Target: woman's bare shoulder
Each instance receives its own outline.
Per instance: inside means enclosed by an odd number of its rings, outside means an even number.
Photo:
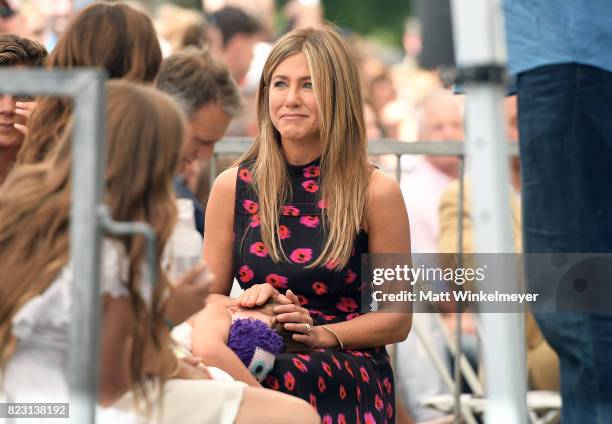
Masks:
[[[205,246],[209,239],[213,233],[220,234],[212,230],[224,228],[224,232],[233,225],[233,214],[236,191],[237,168],[233,167],[222,172],[216,179],[211,189],[206,208],[206,217]]]
[[[397,201],[403,198],[397,181],[379,169],[375,169],[370,172],[369,187],[368,189],[369,193],[369,201],[377,203],[388,201]]]
[[[238,171],[238,167],[232,167],[225,170],[220,174],[217,177],[214,182],[212,190],[220,191],[226,194],[233,194],[235,191],[237,175]]]

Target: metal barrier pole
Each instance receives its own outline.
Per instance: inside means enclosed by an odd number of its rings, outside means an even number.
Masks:
[[[461,365],[462,353],[462,326],[461,304],[457,304],[455,318],[455,344],[454,361],[455,381],[454,404],[454,418],[456,423],[460,423],[460,409],[461,407],[460,398],[462,391],[462,369]],[[457,217],[458,221],[457,236],[457,265],[459,268],[463,267],[463,242],[464,204],[465,174],[465,156],[459,157],[459,171],[458,210]],[[441,329],[445,334],[445,328]],[[452,341],[449,345],[451,347]]]
[[[105,120],[105,81],[100,72],[81,75],[74,85],[75,95],[75,129],[73,137],[72,190],[70,245],[74,279],[72,288],[73,296],[72,314],[70,326],[69,375],[71,402],[71,418],[74,423],[94,423],[98,389],[100,317],[101,313],[99,288],[101,229],[97,209],[103,200],[105,160],[104,140]]]
[[[511,230],[509,196],[509,179],[506,146],[503,142],[505,122],[502,106],[506,88],[504,73],[506,57],[501,5],[498,0],[472,0],[468,2],[452,0],[453,31],[458,68],[458,77],[465,85],[467,96],[466,128],[467,140],[466,149],[472,196],[476,247],[476,252],[501,253],[514,253],[513,236]],[[524,359],[525,343],[519,314],[490,313],[483,316],[486,342],[484,348],[486,387],[489,399],[485,414],[486,423],[526,423],[528,415],[526,401],[526,380],[522,371],[525,367]],[[515,270],[496,270],[496,278],[490,280],[488,284],[505,291],[518,289],[516,281],[511,280]]]
[[[398,184],[400,184],[401,180],[401,171],[402,173],[401,166],[401,156],[400,154],[396,154],[395,157],[396,157],[396,161],[395,178]]]

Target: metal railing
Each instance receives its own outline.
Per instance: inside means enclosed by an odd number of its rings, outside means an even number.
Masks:
[[[422,155],[445,156],[453,156],[464,157],[464,145],[463,141],[427,141],[423,140],[412,142],[405,142],[392,139],[375,139],[368,142],[368,155],[393,155],[397,158],[394,176],[399,183],[402,171],[401,167],[400,158],[403,155]],[[210,168],[210,175],[213,180],[218,174],[218,157],[224,155],[239,155],[245,152],[249,147],[253,141],[251,138],[241,137],[226,137],[216,144],[213,157]],[[518,147],[517,143],[508,143],[508,154],[518,156]]]

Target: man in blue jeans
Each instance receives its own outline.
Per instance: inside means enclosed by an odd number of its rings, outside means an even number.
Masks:
[[[538,0],[504,0],[504,6],[508,44],[510,73],[517,76],[522,176],[524,251],[528,253],[548,252],[561,253],[583,252],[588,253],[612,252],[612,1]],[[536,313],[537,322],[550,345],[558,352],[561,364],[562,423],[612,424],[612,314],[600,313]]]

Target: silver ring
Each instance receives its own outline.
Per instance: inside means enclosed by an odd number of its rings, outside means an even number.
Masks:
[[[305,331],[307,334],[311,332],[312,326],[310,324],[306,323],[304,323],[305,329]]]

